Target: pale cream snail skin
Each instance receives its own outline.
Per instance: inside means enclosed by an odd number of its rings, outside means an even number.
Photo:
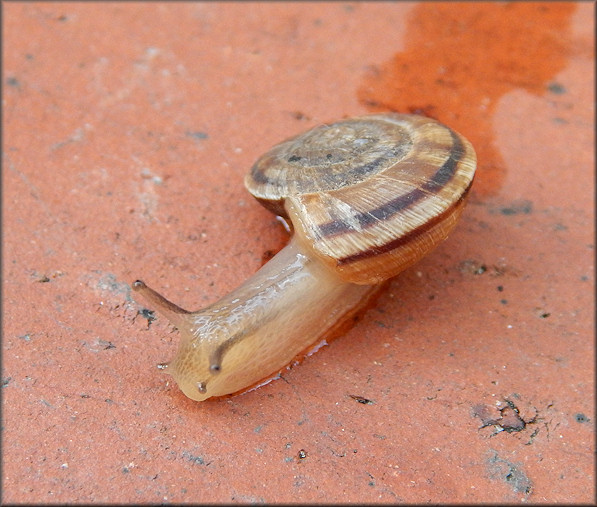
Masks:
[[[245,180],[246,187],[258,201],[275,213],[290,219],[295,232],[289,244],[242,285],[212,305],[194,312],[181,309],[138,280],[132,287],[178,329],[181,337],[177,356],[161,368],[172,376],[186,396],[197,401],[244,391],[274,376],[300,354],[321,341],[334,329],[361,309],[384,282],[418,261],[444,240],[458,221],[474,178],[476,158],[473,148],[465,138],[435,120],[419,116],[388,113],[358,117],[320,126],[280,143],[258,159]]]

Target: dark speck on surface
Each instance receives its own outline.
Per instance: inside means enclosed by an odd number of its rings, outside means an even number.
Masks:
[[[6,82],[7,86],[11,86],[16,88],[20,88],[20,83],[18,79],[16,77],[12,76],[7,78],[6,77]]]
[[[511,202],[510,206],[504,206],[499,208],[499,212],[503,215],[509,216],[514,215],[524,214],[528,214],[532,213],[533,209],[533,205],[531,201],[525,200]]]
[[[548,88],[549,92],[559,95],[566,93],[566,90],[564,86],[556,82],[553,82],[549,84],[547,88]]]
[[[586,423],[590,421],[590,420],[585,414],[581,413],[577,413],[575,416],[575,418],[576,422],[581,423]]]
[[[497,452],[493,451],[493,455],[488,461],[489,471],[493,478],[504,481],[510,485],[515,492],[527,494],[531,492],[532,484],[521,467],[500,457]]]
[[[186,130],[185,135],[192,138],[200,140],[207,139],[209,137],[207,133],[200,131],[187,131]]]

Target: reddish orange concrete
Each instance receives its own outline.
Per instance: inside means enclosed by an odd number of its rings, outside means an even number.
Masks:
[[[3,503],[125,502],[368,502],[524,502],[594,502],[594,11],[591,4],[283,3],[3,3],[3,212],[2,499]],[[287,233],[245,190],[241,180],[253,161],[274,143],[322,122],[377,110],[417,111],[441,119],[470,138],[479,153],[478,176],[460,226],[436,252],[395,279],[355,327],[274,383],[240,397],[199,404],[188,399],[154,366],[174,356],[178,334],[160,318],[150,322],[132,298],[130,284],[139,277],[183,307],[195,309],[215,300],[259,268],[263,258],[285,245]]]

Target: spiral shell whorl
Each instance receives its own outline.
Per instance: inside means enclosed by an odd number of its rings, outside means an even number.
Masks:
[[[385,170],[406,154],[410,148],[411,141],[408,132],[398,124],[380,121],[374,122],[371,116],[338,122],[328,125],[322,125],[278,144],[256,162],[247,178],[248,185],[256,197],[267,200],[275,200],[291,196],[334,190],[353,185],[373,175]]]

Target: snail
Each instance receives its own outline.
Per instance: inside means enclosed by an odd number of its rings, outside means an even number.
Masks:
[[[133,283],[133,288],[181,331],[178,354],[170,363],[159,365],[165,372],[171,374],[185,395],[198,401],[242,392],[270,381],[299,355],[317,344],[363,307],[384,282],[415,263],[445,239],[460,217],[475,173],[476,155],[470,143],[462,136],[435,120],[421,116],[387,113],[367,115],[322,125],[280,143],[258,159],[245,179],[245,186],[262,205],[291,222],[294,232],[288,244],[248,280],[218,301],[198,311],[190,312],[172,303],[139,280]]]

